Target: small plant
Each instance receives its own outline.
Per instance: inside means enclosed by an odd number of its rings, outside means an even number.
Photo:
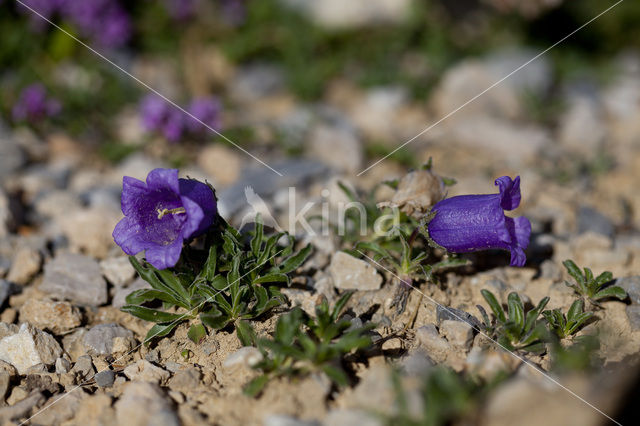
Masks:
[[[250,382],[245,389],[246,394],[253,396],[259,394],[270,379],[283,376],[299,376],[317,372],[324,372],[334,384],[344,387],[350,381],[342,366],[344,356],[352,351],[369,347],[372,343],[371,339],[366,333],[371,327],[353,327],[349,319],[339,319],[340,314],[353,293],[347,293],[338,300],[332,310],[325,298],[316,308],[316,318],[311,317],[298,307],[278,319],[273,336],[269,338],[257,338],[251,329],[245,336],[244,344],[254,343],[262,353],[265,358],[253,367],[260,370],[264,373]]]
[[[393,386],[396,398],[397,409],[394,414],[381,416],[383,424],[392,425],[421,426],[436,426],[448,424],[455,424],[471,415],[478,407],[478,402],[491,387],[482,385],[472,380],[466,376],[460,375],[447,367],[437,366],[426,375],[419,390],[420,398],[422,403],[420,412],[414,415],[410,413],[407,394],[402,385],[400,373],[396,372],[392,375]]]
[[[286,298],[280,293],[277,285],[290,284],[289,275],[303,263],[310,254],[311,247],[307,246],[298,252],[294,252],[294,238],[284,233],[276,233],[266,237],[261,220],[257,218],[255,228],[247,245],[242,242],[243,236],[218,216],[217,223],[221,223],[222,229],[212,229],[206,236],[209,246],[208,255],[200,261],[198,254],[188,251],[181,263],[170,269],[158,269],[131,256],[130,261],[141,277],[151,285],[152,289],[143,289],[132,292],[126,299],[127,303],[122,310],[142,319],[157,323],[149,331],[145,340],[166,336],[181,322],[194,321],[188,332],[189,338],[197,343],[206,335],[206,327],[218,330],[231,324],[242,328],[241,320],[257,319],[272,309],[286,302]],[[197,264],[204,264],[198,272]],[[244,331],[238,328],[238,335]],[[284,239],[286,244],[278,244]],[[163,309],[157,308],[160,303]]]
[[[477,306],[483,317],[485,331],[503,347],[511,351],[520,350],[535,353],[544,353],[544,340],[547,331],[539,318],[544,308],[549,301],[549,297],[543,298],[536,307],[526,312],[523,304],[518,294],[513,292],[508,295],[508,308],[506,313],[501,305],[490,291],[483,289],[481,292],[483,297],[489,305],[495,317],[492,322],[483,306]]]
[[[546,320],[550,331],[555,334],[558,338],[563,339],[573,335],[594,315],[592,312],[584,312],[584,302],[582,299],[578,299],[573,302],[566,315],[565,315],[558,309],[542,311],[542,313]]]
[[[616,298],[620,300],[626,299],[627,295],[624,289],[618,286],[605,286],[608,282],[612,281],[613,277],[612,272],[606,271],[595,277],[591,269],[585,267],[583,272],[571,259],[563,261],[563,265],[574,279],[576,283],[574,284],[567,282],[564,283],[573,289],[578,295],[587,299],[591,302],[597,305],[599,301],[609,298]]]

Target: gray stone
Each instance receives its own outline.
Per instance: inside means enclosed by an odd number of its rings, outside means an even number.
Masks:
[[[9,335],[0,340],[0,359],[13,365],[17,370],[19,374],[24,374],[32,367],[39,364],[49,365],[53,365],[58,357],[62,356],[62,349],[55,339],[49,334],[24,323],[21,326],[17,334]]]
[[[58,302],[45,300],[29,299],[20,307],[19,312],[21,321],[27,322],[39,328],[48,330],[56,334],[62,333],[74,329],[82,324],[82,315],[79,309],[67,302],[62,301]]]
[[[146,426],[150,425],[159,426],[178,426],[180,423],[176,414],[158,386],[145,382],[132,382],[125,385],[122,395],[115,404],[116,418],[117,424],[125,424],[129,426]]]
[[[429,372],[430,372],[434,364],[432,360],[421,350],[414,350],[407,355],[407,356],[403,358],[400,364],[405,373],[409,376],[423,376]]]
[[[22,150],[6,128],[0,124],[0,150],[0,180],[3,180],[24,165],[26,161],[26,156]]]
[[[278,414],[271,414],[264,417],[263,426],[319,426],[319,423],[315,421],[304,421],[291,416]]]
[[[309,137],[309,147],[310,155],[330,166],[338,172],[349,173],[357,173],[363,168],[364,154],[362,145],[354,130],[348,126],[344,125],[328,125],[322,124],[313,128]]]
[[[129,258],[125,256],[121,256],[119,257],[103,259],[99,264],[103,275],[110,283],[117,287],[122,287],[129,283],[135,275],[135,271],[129,260]]]
[[[8,196],[4,192],[0,187],[0,238],[4,238],[9,234],[9,230],[10,222],[12,218],[12,214],[10,209],[9,200]]]
[[[629,296],[633,305],[640,305],[640,276],[636,275],[617,279],[614,284],[621,287],[626,291]]]
[[[247,201],[245,197],[245,187],[251,187],[261,197],[266,199],[272,196],[280,189],[292,186],[303,187],[307,185],[314,179],[324,176],[328,170],[323,163],[308,159],[296,159],[270,163],[268,164],[284,176],[279,176],[271,170],[261,165],[256,166],[244,171],[240,180],[228,188],[220,192],[218,206],[222,215],[230,216],[236,213],[247,205]]]
[[[133,283],[126,287],[122,287],[116,288],[113,297],[112,302],[112,306],[116,308],[120,308],[126,304],[126,297],[132,292],[140,289],[151,288],[150,284],[145,281],[141,278],[137,278]]]
[[[114,352],[115,346],[114,341],[119,338],[133,341],[133,333],[130,331],[116,324],[113,323],[109,324],[100,324],[93,327],[83,336],[82,342],[85,348],[90,355],[110,355]]]
[[[83,402],[88,396],[82,389],[77,389],[71,392],[55,396],[49,400],[42,410],[42,411],[37,414],[37,418],[33,419],[33,423],[45,426],[50,426],[64,424],[73,417]]]
[[[234,352],[228,355],[223,364],[223,367],[230,370],[243,366],[247,367],[251,367],[259,362],[263,359],[263,355],[257,348],[249,346],[241,348]]]
[[[106,257],[113,246],[113,241],[112,232],[115,226],[122,217],[120,210],[115,208],[95,207],[84,208],[71,211],[67,214],[58,218],[57,222],[68,240],[70,248],[74,251],[79,252],[83,252],[97,258],[102,258]]]
[[[0,307],[2,306],[12,292],[12,284],[7,281],[3,279],[0,279]]]
[[[41,256],[38,250],[28,247],[22,247],[17,251],[13,260],[11,268],[7,277],[7,280],[21,285],[27,284],[32,277],[40,270],[41,262]]]
[[[69,372],[71,368],[71,362],[65,358],[58,358],[55,363],[55,368],[56,374],[65,374]]]
[[[105,304],[108,300],[106,281],[102,278],[99,264],[88,256],[66,253],[58,256],[45,265],[43,281],[39,289],[54,296],[91,306],[99,306]]]
[[[168,385],[172,390],[176,390],[186,394],[190,393],[199,386],[200,382],[200,378],[201,374],[196,368],[191,367],[186,369],[178,371],[173,376],[168,383]]]
[[[416,338],[422,347],[426,350],[429,357],[438,363],[445,361],[449,352],[451,351],[451,345],[444,338],[440,336],[434,324],[429,324],[419,327],[416,331]]]
[[[94,377],[97,385],[102,388],[107,387],[111,387],[115,380],[115,372],[111,370],[105,370],[97,373]]]
[[[233,97],[241,101],[249,101],[275,94],[281,91],[285,85],[285,77],[281,69],[272,65],[262,63],[243,67],[237,73],[231,84],[230,89]]]
[[[558,121],[559,125],[558,138],[560,144],[572,152],[576,153],[586,158],[591,159],[599,155],[601,146],[606,136],[607,129],[601,109],[593,97],[582,94],[580,95],[569,96],[568,106]]]
[[[350,409],[335,409],[330,411],[324,420],[323,425],[328,426],[350,426],[354,425],[363,426],[382,426],[384,423],[378,417],[371,413],[364,410]]]
[[[302,12],[317,24],[331,28],[344,28],[363,27],[387,23],[399,23],[407,19],[410,13],[412,4],[411,0],[351,0],[347,2],[339,0],[280,0],[285,4]]]
[[[342,290],[358,290],[363,291],[380,289],[382,282],[382,277],[372,265],[365,261],[354,257],[344,252],[337,252],[332,257],[329,269],[335,287]]]
[[[70,372],[76,376],[80,382],[89,380],[94,377],[95,372],[92,360],[89,355],[84,355],[79,357]]]
[[[10,406],[2,407],[0,409],[0,422],[5,423],[11,420],[24,417],[31,412],[32,408],[44,402],[46,398],[41,392],[37,392],[21,400]]]
[[[466,323],[473,327],[480,327],[480,323],[478,319],[471,314],[461,310],[450,307],[446,307],[442,305],[437,305],[436,311],[437,319],[438,324],[446,320],[457,321],[461,321]]]
[[[588,232],[592,232],[603,235],[612,239],[616,231],[614,225],[609,218],[595,209],[587,206],[582,206],[578,209],[577,216],[577,228],[579,235]]]
[[[630,305],[626,307],[626,312],[628,319],[633,331],[640,331],[640,305]]]
[[[474,333],[472,327],[468,323],[464,322],[449,320],[445,320],[440,325],[440,333],[444,335],[448,342],[454,346],[464,349],[469,349],[473,340]]]
[[[158,384],[166,382],[170,378],[170,373],[162,368],[159,367],[152,364],[144,359],[138,361],[134,364],[128,366],[123,370],[126,377],[133,381],[141,381]]]

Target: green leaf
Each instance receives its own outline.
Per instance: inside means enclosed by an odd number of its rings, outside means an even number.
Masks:
[[[624,300],[627,298],[627,294],[625,290],[618,286],[612,286],[601,290],[596,293],[592,298],[593,300],[597,300],[610,297],[619,299],[620,300]]]
[[[337,320],[340,314],[352,296],[353,296],[354,292],[348,292],[341,296],[335,304],[332,312],[331,313],[331,321],[334,322]]]
[[[188,313],[182,314],[175,314],[136,305],[126,305],[121,308],[121,310],[144,320],[159,323],[166,323],[176,321],[186,320],[192,317]]]
[[[190,340],[197,344],[199,344],[207,335],[205,327],[201,324],[192,324],[189,329],[187,335]]]
[[[141,290],[136,290],[131,293],[127,295],[126,299],[127,304],[134,305],[138,305],[154,300],[160,300],[169,303],[173,305],[181,305],[172,295],[160,290],[150,289],[139,289]]]
[[[253,281],[253,284],[269,283],[282,282],[289,284],[290,278],[284,273],[269,273],[265,275],[258,278]]]
[[[247,321],[239,320],[235,322],[236,332],[238,339],[243,346],[253,346],[256,341],[256,336],[255,332],[251,326]]]
[[[482,296],[489,305],[494,314],[500,323],[506,323],[506,319],[504,311],[502,307],[493,294],[493,293],[485,289],[481,290]]]
[[[218,257],[217,250],[217,246],[213,245],[209,249],[209,253],[202,270],[198,276],[198,278],[201,278],[209,282],[213,281],[216,275],[217,261]]]
[[[343,387],[348,385],[348,378],[345,372],[339,368],[331,365],[323,365],[322,370],[331,380],[339,385],[339,386]]]
[[[218,330],[223,328],[230,322],[230,318],[226,315],[225,315],[216,308],[214,307],[209,310],[209,311],[201,313],[199,317],[203,324],[213,329]]]
[[[250,381],[245,387],[243,392],[248,396],[253,397],[257,396],[265,387],[269,380],[269,375],[262,375]]]
[[[524,330],[526,332],[530,331],[534,326],[538,318],[548,303],[550,299],[549,297],[544,297],[539,303],[537,307],[527,312],[525,325]]]
[[[188,310],[188,293],[184,299],[183,299],[180,292],[173,288],[174,287],[163,281],[157,273],[160,271],[152,267],[147,268],[143,267],[137,259],[133,256],[129,256],[130,262],[139,275],[155,289],[163,291],[173,296],[176,301],[181,301],[180,305]]]
[[[284,260],[279,267],[279,271],[282,273],[287,274],[294,271],[304,263],[311,253],[312,249],[311,243],[304,247],[304,248],[294,255]]]
[[[524,308],[522,302],[518,294],[513,292],[508,295],[508,310],[509,320],[514,322],[522,331],[525,325]]]
[[[263,240],[264,234],[264,227],[261,215],[259,212],[256,216],[254,224],[255,224],[254,232],[253,237],[250,242],[250,246],[254,257],[258,257]]]
[[[598,288],[607,283],[613,280],[613,274],[609,271],[605,271],[596,278],[595,280],[596,284],[597,282]]]
[[[567,320],[571,321],[579,314],[583,312],[584,307],[584,303],[582,299],[576,299],[572,304],[568,311],[567,316]]]
[[[156,324],[150,329],[145,337],[144,342],[146,344],[150,343],[154,338],[159,338],[167,336],[172,331],[176,328],[179,322],[173,322],[168,324]]]
[[[572,261],[572,260],[568,259],[563,262],[564,266],[567,270],[570,275],[574,278],[581,288],[586,289],[586,282],[582,272],[578,266]]]

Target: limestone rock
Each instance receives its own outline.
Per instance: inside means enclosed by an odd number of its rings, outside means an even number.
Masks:
[[[382,282],[382,278],[374,267],[364,260],[358,259],[344,252],[338,252],[333,255],[329,269],[335,287],[342,290],[376,290],[380,289]]]
[[[31,278],[40,270],[41,262],[41,257],[38,251],[28,247],[19,248],[13,260],[11,268],[7,277],[8,281],[23,285],[28,283]]]
[[[79,309],[67,302],[57,302],[44,300],[28,299],[20,309],[20,320],[31,324],[39,328],[49,330],[56,334],[65,332],[80,326],[82,322],[82,315]]]
[[[176,414],[171,408],[170,404],[165,398],[161,390],[155,385],[145,382],[131,382],[125,386],[122,395],[115,405],[116,416],[117,424],[125,424],[131,426],[146,426],[150,425],[159,426],[179,426],[179,421]]]
[[[0,340],[0,359],[9,363],[16,368],[19,374],[25,374],[29,368],[39,364],[49,365],[53,365],[58,357],[62,356],[62,349],[55,339],[49,334],[25,323],[21,325],[18,333],[13,335],[7,336]]]
[[[108,258],[101,261],[99,265],[103,275],[110,283],[117,287],[125,286],[127,284],[132,280],[135,275],[135,271],[129,260],[129,258],[125,256],[121,256],[119,257]]]
[[[40,286],[40,290],[57,297],[92,306],[99,306],[104,304],[108,301],[107,286],[102,276],[98,263],[87,256],[66,253],[58,256],[44,266],[45,273],[42,284]]]
[[[123,370],[126,377],[133,381],[141,381],[158,384],[163,383],[169,379],[170,373],[163,369],[152,364],[148,361],[143,359],[131,365],[128,366]]]
[[[116,347],[116,343],[119,338],[134,342],[133,333],[129,330],[116,324],[110,323],[112,324],[100,324],[93,327],[83,336],[82,341],[85,348],[90,355],[111,355]]]

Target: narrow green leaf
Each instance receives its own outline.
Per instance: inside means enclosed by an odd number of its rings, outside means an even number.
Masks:
[[[493,293],[485,289],[481,290],[482,296],[489,305],[492,311],[500,323],[506,323],[506,317],[503,308],[497,300]]]
[[[279,267],[279,271],[282,273],[287,274],[294,271],[303,264],[310,255],[312,250],[311,244],[307,244],[302,250],[290,257],[284,260]]]
[[[247,321],[239,320],[235,322],[236,332],[237,337],[243,346],[253,346],[256,341],[256,336],[255,332],[251,326]]]
[[[126,305],[121,308],[121,310],[144,320],[159,323],[165,323],[189,319],[191,315],[183,314],[175,314],[136,305]]]
[[[509,320],[512,321],[523,331],[525,323],[524,311],[524,307],[522,302],[518,294],[513,292],[508,295],[508,310]]]
[[[145,337],[144,342],[145,344],[149,344],[153,339],[158,338],[165,337],[175,329],[180,322],[173,322],[168,324],[156,324],[150,329]]]
[[[253,281],[254,284],[267,283],[273,283],[280,282],[289,284],[290,280],[287,274],[281,273],[269,273],[265,275],[258,278]]]
[[[586,284],[585,278],[582,272],[578,266],[572,261],[572,260],[568,259],[563,262],[564,267],[566,268],[568,272],[576,281],[583,288]]]
[[[250,242],[250,246],[254,257],[258,257],[259,252],[262,245],[264,234],[264,227],[262,218],[259,212],[255,219],[255,226],[253,236]]]
[[[217,261],[218,257],[217,250],[217,245],[212,245],[209,249],[208,257],[204,264],[203,268],[198,277],[210,282],[213,280],[216,275]]]
[[[262,375],[250,381],[245,387],[243,392],[248,396],[252,397],[256,397],[265,387],[269,380],[269,376],[265,375]]]
[[[584,304],[583,300],[581,299],[576,299],[572,304],[568,311],[567,316],[567,320],[571,321],[579,314],[583,312]]]
[[[598,300],[611,297],[616,298],[620,300],[624,300],[627,298],[627,294],[625,290],[618,286],[612,286],[601,290],[596,293],[592,298],[594,300]]]
[[[549,297],[544,297],[539,303],[537,307],[527,312],[524,330],[527,332],[532,330],[538,318],[548,303],[550,299]]]
[[[190,340],[197,344],[199,344],[207,335],[205,327],[201,324],[192,324],[189,329],[187,335]]]
[[[230,321],[229,317],[221,312],[216,308],[212,308],[212,309],[206,312],[201,313],[199,317],[203,324],[213,329],[218,330],[224,328]]]
[[[331,365],[323,365],[322,370],[332,381],[342,387],[347,386],[348,384],[348,378],[345,372],[339,368]]]
[[[139,289],[141,290],[136,290],[126,296],[126,300],[127,304],[134,305],[138,305],[154,300],[160,300],[169,303],[173,305],[180,305],[180,303],[170,294],[160,290],[150,289]]]
[[[597,284],[598,288],[607,283],[613,280],[613,274],[609,271],[605,271],[596,278],[595,281]]]
[[[330,318],[332,322],[335,322],[338,318],[340,314],[352,296],[353,296],[354,292],[347,292],[342,296],[341,296],[335,304]]]

